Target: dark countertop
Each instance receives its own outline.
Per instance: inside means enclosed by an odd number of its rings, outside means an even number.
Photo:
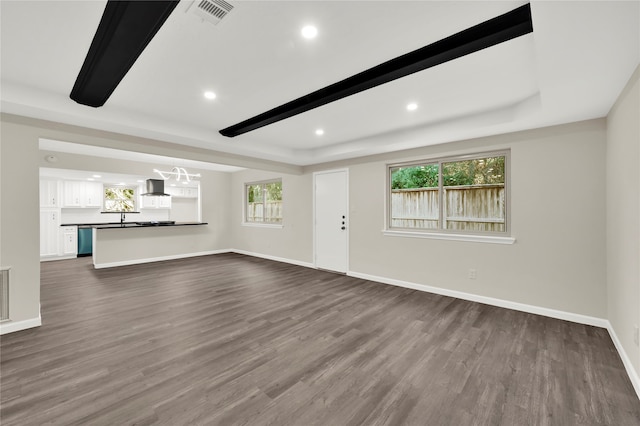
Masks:
[[[89,227],[107,225],[118,225],[122,224],[118,221],[119,222],[114,222],[86,223],[70,223],[62,224],[59,226],[82,226]],[[137,222],[133,222],[127,221],[128,222],[124,222],[124,224],[134,224]]]
[[[190,226],[207,225],[207,222],[179,222],[168,224],[170,223],[155,223],[157,224],[149,223],[125,222],[121,224],[120,222],[110,222],[108,223],[79,223],[63,224],[60,226],[70,226],[89,227],[99,229],[112,229],[133,228],[156,227],[185,226]]]

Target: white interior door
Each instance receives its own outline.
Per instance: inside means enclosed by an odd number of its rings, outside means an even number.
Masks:
[[[348,267],[348,170],[335,170],[337,171],[319,172],[314,174],[314,215],[315,267],[345,273]]]

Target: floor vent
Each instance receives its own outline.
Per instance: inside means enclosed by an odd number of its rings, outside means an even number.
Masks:
[[[2,269],[0,272],[0,321],[4,321],[9,319],[9,269]]]
[[[203,19],[216,25],[233,10],[234,6],[223,0],[195,0],[192,4],[190,8],[192,12]]]

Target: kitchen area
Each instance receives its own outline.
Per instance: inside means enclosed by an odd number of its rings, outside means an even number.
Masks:
[[[208,224],[202,221],[200,175],[187,173],[186,169],[174,167],[171,171],[160,171],[154,168],[154,177],[40,167],[40,261],[52,261],[92,255],[95,268],[113,266],[111,262],[100,262],[97,254],[103,242],[121,243],[114,252],[134,250],[126,259],[150,260],[158,259],[145,248],[149,239],[154,240],[174,234],[190,234],[184,229]]]

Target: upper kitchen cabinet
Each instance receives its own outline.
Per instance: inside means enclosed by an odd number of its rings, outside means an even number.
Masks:
[[[102,207],[102,202],[104,197],[103,188],[103,184],[98,182],[84,182],[84,202],[86,207]]]
[[[174,197],[181,198],[198,198],[198,188],[186,187],[169,187],[164,190],[169,194]]]
[[[81,188],[84,182],[74,181],[65,181],[63,185],[64,201],[63,207],[81,207]]]
[[[94,182],[72,181],[64,181],[64,199],[63,207],[73,207],[84,208],[82,207],[99,208],[102,206],[103,194],[103,187],[102,183]]]
[[[44,208],[55,207],[60,207],[61,204],[59,194],[60,193],[59,186],[59,181],[51,179],[40,179],[40,207],[46,207]]]

